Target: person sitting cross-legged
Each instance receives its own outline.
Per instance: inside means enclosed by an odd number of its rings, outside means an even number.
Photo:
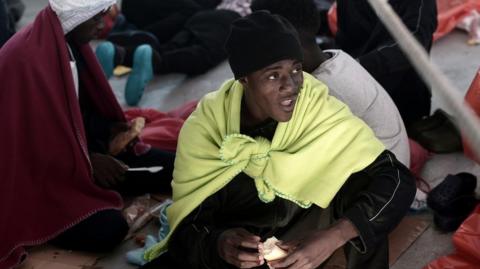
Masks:
[[[34,22],[15,34],[0,50],[0,79],[2,86],[0,97],[0,117],[4,128],[0,135],[0,161],[3,174],[0,183],[0,209],[2,213],[0,224],[0,268],[12,268],[21,263],[26,256],[26,247],[49,243],[68,249],[101,252],[109,251],[122,242],[129,228],[121,210],[123,205],[120,194],[135,195],[146,192],[169,191],[175,154],[153,148],[138,139],[138,125],[128,123],[88,43],[103,29],[102,16],[116,0],[50,0],[49,5],[39,12]],[[127,171],[129,167],[140,167],[163,166],[163,170],[155,173]]]
[[[229,63],[235,78],[225,82],[220,89],[205,96],[185,123],[180,133],[172,184],[173,203],[167,210],[170,232],[164,240],[149,248],[144,257],[149,261],[141,269],[162,268],[253,268],[267,265],[263,251],[265,239],[274,236],[283,240],[277,245],[286,252],[286,256],[268,263],[269,268],[319,268],[335,250],[344,247],[348,262],[347,268],[388,268],[388,235],[406,214],[415,194],[415,182],[410,172],[375,136],[371,129],[361,120],[353,115],[345,104],[328,94],[327,86],[302,70],[303,53],[296,30],[285,18],[261,10],[234,21],[226,46],[229,56]]]

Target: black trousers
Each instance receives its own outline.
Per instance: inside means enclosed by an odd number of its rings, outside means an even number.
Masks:
[[[388,234],[381,238],[377,238],[376,245],[372,247],[365,253],[359,252],[350,242],[345,244],[343,248],[347,263],[346,269],[389,269],[389,253]],[[349,179],[336,196],[331,205],[331,221],[332,223],[341,216],[342,216],[347,209],[354,206],[359,196],[361,196],[362,190],[367,189],[370,181],[365,178],[365,175],[357,174],[353,174]],[[400,173],[401,178],[406,176],[404,174]],[[361,229],[361,227],[357,227],[357,229]]]
[[[160,56],[159,64],[155,67],[155,72],[159,74],[175,72],[182,73],[189,75],[197,75],[205,72],[227,58],[227,54],[224,48],[229,32],[231,23],[241,17],[238,13],[227,10],[208,10],[199,12],[190,18],[187,22],[184,28],[165,44],[161,46],[158,52]]]
[[[14,24],[12,20],[12,18],[9,14],[7,5],[6,4],[5,0],[0,0],[0,48],[2,47],[4,43],[6,43],[9,38],[15,33]]]
[[[388,269],[389,265],[388,256],[389,258],[388,238],[385,238],[374,248],[367,253],[361,254],[348,243],[343,246],[345,255],[347,258],[347,269]],[[174,262],[168,251],[141,267],[139,269],[190,269],[188,268],[183,268]],[[267,264],[256,268],[267,269]],[[320,266],[316,269],[320,269],[325,266],[326,262]],[[234,268],[233,266],[228,268]]]
[[[161,44],[166,42],[182,29],[187,20],[195,13],[202,9],[202,7],[192,0],[122,0],[122,12],[129,23],[135,25],[138,29],[150,32],[156,36]]]
[[[325,228],[339,218],[349,218],[358,230],[361,236],[352,240],[343,247],[347,260],[347,269],[385,269],[389,268],[388,234],[396,227],[406,213],[414,197],[415,191],[415,181],[409,170],[404,165],[397,161],[392,153],[384,151],[375,161],[366,168],[351,175],[338,192],[328,208],[324,210],[318,207],[313,206],[296,214],[294,218],[290,220],[288,225],[275,231],[275,236],[286,240],[293,239],[306,231]],[[176,243],[177,247],[173,247],[168,251],[142,267],[142,269],[154,269],[184,268],[179,264],[195,264],[191,257],[198,257],[194,252],[184,256],[187,261],[183,263],[171,257],[183,257],[181,246],[185,246],[195,239],[193,235],[192,237],[176,237]],[[224,263],[216,253],[216,247],[214,246],[209,250],[202,250],[202,255],[208,256],[211,268],[234,268]],[[238,223],[238,227],[249,228],[243,225]],[[218,227],[222,227],[222,223],[218,223]],[[256,214],[251,210],[249,214]]]
[[[388,254],[389,256],[388,243],[388,239],[386,238],[378,244],[376,248],[372,249],[369,253],[361,254],[356,250],[349,244],[344,245],[344,251],[347,258],[347,269],[388,269],[389,267]],[[174,262],[174,261],[171,257],[168,251],[141,267],[139,269],[190,269],[188,268],[183,268]],[[267,269],[269,266],[265,265],[256,268]],[[324,263],[317,268],[320,269],[324,267],[326,263]],[[234,268],[233,266],[228,268]]]
[[[74,226],[50,241],[54,245],[67,249],[75,250],[99,252],[109,251],[122,242],[128,231],[129,227],[120,210],[104,210],[94,214],[78,224]],[[165,168],[157,173],[141,172],[128,172],[125,181],[116,188],[123,195],[138,195],[150,192],[171,192],[170,182],[172,178],[173,166],[175,155],[174,153],[164,151],[153,148],[147,154],[140,156],[135,156],[131,154],[123,154],[118,158],[131,167],[139,167],[162,166]]]
[[[67,230],[49,242],[52,244],[65,249],[74,250],[96,252],[105,252],[109,251],[122,242],[128,231],[129,227],[120,210],[110,210],[104,210],[96,213],[78,224]]]
[[[153,65],[155,74],[178,73],[183,73],[189,75],[196,75],[204,73],[226,59],[227,55],[224,45],[229,34],[231,22],[241,17],[238,13],[227,10],[207,10],[198,12],[186,21],[185,25],[174,34],[172,38],[167,41],[163,42],[156,32],[166,33],[163,29],[143,29],[155,34],[159,40],[161,45],[154,53]],[[133,44],[129,47],[125,47],[125,55],[121,64],[127,66],[132,66],[133,62],[133,57],[136,46],[141,44]]]

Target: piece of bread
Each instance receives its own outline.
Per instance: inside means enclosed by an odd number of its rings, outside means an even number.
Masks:
[[[136,118],[132,121],[131,126],[130,132],[132,132],[131,136],[138,136],[143,129],[145,125],[146,119],[142,117],[137,117],[139,118]]]
[[[262,254],[265,260],[270,261],[272,261],[280,259],[284,257],[288,254],[287,252],[276,245],[277,242],[281,242],[274,236],[269,238],[263,243],[263,250]]]
[[[120,77],[129,74],[132,70],[132,69],[128,67],[122,65],[118,65],[113,71],[114,76]]]
[[[117,155],[124,150],[127,145],[140,134],[145,125],[145,118],[141,117],[138,117],[131,121],[131,125],[129,130],[118,134],[110,141],[109,146],[109,152],[112,156],[116,156]]]

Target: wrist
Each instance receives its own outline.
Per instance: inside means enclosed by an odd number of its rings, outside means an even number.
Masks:
[[[331,228],[336,235],[338,247],[340,247],[344,245],[349,241],[358,236],[359,234],[355,226],[347,219],[342,218],[337,221]]]

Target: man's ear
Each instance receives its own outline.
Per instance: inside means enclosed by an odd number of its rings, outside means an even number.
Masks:
[[[238,80],[243,86],[246,86],[247,82],[248,82],[246,77],[243,77]]]

